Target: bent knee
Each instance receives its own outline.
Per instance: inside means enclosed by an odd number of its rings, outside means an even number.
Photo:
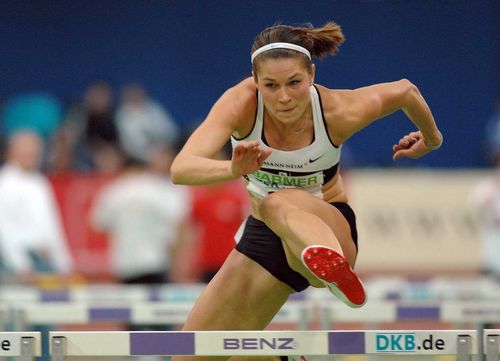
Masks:
[[[289,190],[282,190],[271,193],[261,200],[259,204],[259,214],[268,219],[271,217],[279,215],[281,209],[285,206],[292,207],[296,207],[291,200],[295,193],[299,194],[304,192],[300,190],[291,189]]]
[[[276,214],[279,209],[283,205],[284,201],[283,197],[275,193],[271,193],[264,198],[260,201],[258,210],[260,215],[265,218],[269,218]]]

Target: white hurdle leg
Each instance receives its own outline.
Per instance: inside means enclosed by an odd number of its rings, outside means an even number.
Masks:
[[[471,352],[472,348],[471,337],[468,335],[460,335],[458,336],[457,345],[457,361],[470,361],[471,359]]]
[[[499,354],[500,335],[498,334],[485,334],[485,335],[486,347],[486,361],[497,361],[500,359]],[[485,333],[487,331],[489,330],[485,330]],[[496,330],[496,331],[500,331],[500,330]]]
[[[51,345],[51,360],[54,361],[64,361],[66,357],[67,353],[67,341],[65,337],[59,336],[54,336],[56,337],[52,337],[50,341]]]
[[[22,337],[20,343],[21,341],[21,346],[20,355],[19,359],[22,361],[34,361],[36,353],[36,341],[34,337]]]

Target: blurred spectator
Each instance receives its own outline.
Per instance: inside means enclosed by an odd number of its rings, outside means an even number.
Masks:
[[[63,275],[73,271],[73,261],[68,248],[51,186],[39,169],[44,147],[42,139],[33,131],[20,131],[11,135],[7,140],[6,161],[0,169],[0,257],[4,270],[17,276],[26,281],[31,281],[38,271]]]
[[[486,151],[487,161],[495,165],[500,163],[500,94],[496,99],[495,108],[493,113],[487,122],[485,138],[486,142]]]
[[[196,231],[196,258],[194,263],[198,276],[199,281],[208,283],[218,271],[235,245],[234,237],[240,225],[249,213],[249,199],[244,186],[240,180],[234,180],[226,183],[207,186],[192,187],[192,211],[191,215]]]
[[[243,220],[247,217],[250,211],[250,201],[245,187],[241,180],[237,179],[223,183],[205,186],[190,187],[192,200],[189,225],[192,235],[189,242],[180,243],[176,269],[181,278],[179,281],[196,281],[208,283],[219,269],[236,244],[234,237]],[[228,159],[229,149],[219,155],[220,159]]]
[[[112,268],[115,277],[122,283],[161,283],[169,281],[169,274],[173,248],[181,235],[181,225],[189,206],[189,199],[185,188],[173,185],[168,178],[151,171],[145,162],[129,157],[121,175],[98,194],[91,213],[91,220],[93,227],[110,235],[110,248]]]
[[[148,161],[148,164],[151,171],[159,175],[167,178],[170,183],[169,177],[170,173],[170,166],[175,156],[175,151],[169,146],[161,146],[163,147],[158,147],[151,157]]]
[[[500,279],[500,166],[498,166],[494,175],[479,182],[473,190],[471,194],[471,202],[481,238],[481,244],[480,248],[481,254],[482,272],[491,275]]]
[[[112,88],[106,81],[97,81],[90,84],[86,90],[81,104],[71,106],[61,129],[55,138],[51,153],[51,170],[59,172],[72,169],[91,170],[108,173],[116,172],[122,164],[122,157],[118,145],[118,136],[114,116],[115,112]]]
[[[20,130],[24,130],[29,129],[41,136],[44,142],[48,141],[60,127],[62,119],[62,106],[58,99],[48,94],[40,93],[34,93],[32,94],[27,94],[15,97],[6,102],[3,113],[3,130],[7,137]]]
[[[165,109],[156,102],[150,99],[144,88],[136,84],[132,84],[125,87],[122,92],[121,99],[121,103],[117,110],[116,117],[118,131],[121,145],[126,153],[134,158],[149,162],[155,157],[155,153],[162,149],[166,146],[173,147],[179,135],[179,130],[175,122]]]

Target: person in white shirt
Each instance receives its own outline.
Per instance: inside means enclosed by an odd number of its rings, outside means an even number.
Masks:
[[[59,213],[51,186],[47,179],[39,169],[44,147],[43,141],[36,133],[23,130],[12,135],[8,140],[5,162],[0,169],[0,258],[3,270],[27,281],[39,272],[44,272],[67,275],[73,272],[74,267],[73,260],[64,233]]]
[[[111,269],[115,277],[122,283],[161,283],[169,281],[169,274],[173,249],[176,245],[183,220],[187,214],[190,204],[187,191],[181,186],[176,186],[171,183],[169,178],[151,171],[147,165],[136,159],[129,158],[128,165],[120,176],[98,194],[91,212],[91,222],[94,228],[103,231],[109,235],[110,239]]]

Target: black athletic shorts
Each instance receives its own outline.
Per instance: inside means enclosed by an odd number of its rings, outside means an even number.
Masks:
[[[300,292],[308,287],[309,283],[306,278],[299,273],[293,270],[288,264],[281,239],[263,222],[249,215],[242,231],[235,249],[258,263],[279,280],[292,287],[295,291]],[[347,203],[335,202],[331,205],[336,207],[344,216],[350,226],[351,236],[354,241],[357,249],[357,234],[355,213]]]

